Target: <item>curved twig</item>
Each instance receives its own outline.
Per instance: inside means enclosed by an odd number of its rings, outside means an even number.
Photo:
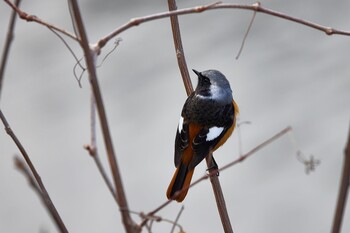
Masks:
[[[208,5],[199,6],[188,8],[165,12],[150,15],[131,19],[131,20],[118,28],[98,41],[98,46],[101,48],[111,39],[128,29],[135,26],[139,26],[140,24],[155,20],[172,16],[177,15],[181,15],[197,13],[201,13],[205,11],[211,10],[222,9],[238,9],[254,11],[270,15],[307,26],[321,31],[329,35],[335,35],[333,34],[341,35],[350,36],[350,31],[339,30],[334,28],[325,26],[309,21],[288,15],[280,12],[274,11],[270,9],[262,7],[260,3],[258,2],[251,5],[231,4],[224,4],[220,2],[216,2]]]

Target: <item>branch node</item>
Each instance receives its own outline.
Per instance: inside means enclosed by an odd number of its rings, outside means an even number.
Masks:
[[[98,43],[94,43],[96,44],[91,44],[89,45],[90,49],[94,55],[98,55],[96,56],[100,55],[101,51],[101,48]]]
[[[325,33],[328,35],[332,35],[334,32],[333,28],[329,27],[328,26],[325,30]]]
[[[18,13],[20,18],[23,19],[24,19],[28,21],[28,14],[22,11],[19,11]]]
[[[88,144],[84,145],[83,148],[87,150],[90,156],[94,157],[95,155],[96,157],[96,148]]]
[[[130,19],[130,24],[133,26],[138,26],[140,23],[140,19],[138,18],[134,18]]]
[[[261,7],[261,3],[259,1],[251,5],[253,6],[255,11],[259,11]]]

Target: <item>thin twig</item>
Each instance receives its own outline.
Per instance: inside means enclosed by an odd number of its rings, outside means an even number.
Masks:
[[[109,190],[118,205],[119,205],[118,199],[117,198],[115,194],[115,191],[112,184],[109,179],[104,168],[103,167],[101,162],[100,159],[97,148],[96,135],[96,106],[94,96],[91,89],[90,106],[90,137],[91,137],[89,145],[85,145],[84,148],[88,151],[90,156],[93,158],[96,165],[99,171]]]
[[[42,200],[46,206],[46,203],[44,202],[42,193],[40,189],[35,181],[35,180],[32,174],[29,170],[27,165],[25,163],[20,157],[16,155],[14,158],[15,167],[27,178],[28,182],[30,185]]]
[[[122,181],[114,150],[107,119],[101,92],[99,86],[96,71],[95,63],[97,54],[90,49],[88,40],[83,23],[77,1],[75,0],[71,0],[70,2],[72,9],[73,17],[77,27],[81,41],[81,45],[84,52],[87,68],[89,74],[89,78],[92,88],[95,99],[99,117],[104,140],[107,153],[112,173],[114,183],[116,190],[116,197],[118,200],[123,222],[126,232],[131,233],[139,232],[142,230],[138,226],[132,219],[128,211],[128,206],[123,184]]]
[[[81,80],[86,70],[87,69],[80,64],[82,63],[80,63],[83,58],[83,57],[79,59],[73,67],[73,72],[74,76],[77,81],[80,88],[82,87]],[[76,72],[76,70],[78,66],[79,65],[82,70],[79,76],[79,78]]]
[[[350,128],[349,126],[349,131],[348,140],[344,153],[344,158],[342,174],[340,185],[336,209],[333,221],[332,233],[340,233],[341,226],[344,214],[344,209],[345,209],[348,192],[350,183]]]
[[[114,52],[119,45],[122,40],[122,38],[117,38],[114,43],[114,47],[105,55],[100,64],[96,66],[97,68],[101,67],[104,62],[108,57],[108,56]]]
[[[248,152],[241,156],[237,159],[229,163],[217,170],[214,170],[205,175],[204,175],[195,181],[191,183],[192,184],[187,187],[183,187],[183,189],[182,190],[177,192],[174,197],[175,197],[185,190],[191,188],[196,185],[202,181],[207,179],[211,176],[216,176],[217,172],[221,172],[237,164],[242,162],[257,152],[273,142],[279,138],[292,130],[293,129],[289,126],[282,130],[281,131],[265,141],[255,147]],[[162,204],[152,211],[147,214],[147,215],[151,216],[153,215],[165,207],[173,201],[174,200],[168,200]],[[144,220],[140,225],[142,226],[147,223],[147,220]]]
[[[76,61],[76,63],[81,67],[79,68],[84,69],[83,65],[80,63],[82,59],[79,59],[75,54],[73,50],[65,40],[59,33],[52,29],[53,28],[48,27],[48,29],[54,33],[64,44],[72,55]]]
[[[61,33],[71,38],[76,41],[79,41],[79,38],[78,38],[71,33],[54,25],[48,23],[42,20],[36,16],[35,15],[31,15],[25,12],[20,9],[9,0],[4,0],[12,9],[16,11],[20,18],[27,21],[28,22],[35,22],[37,23],[45,26]]]
[[[13,10],[11,15],[7,32],[7,34],[2,55],[1,59],[0,70],[0,98],[1,96],[3,81],[4,77],[5,69],[8,59],[10,48],[11,45],[14,37],[14,30],[16,19],[16,12],[17,11]],[[14,4],[17,8],[19,6],[20,2],[20,0],[16,0]]]
[[[149,232],[152,232],[152,226],[154,221],[159,222],[163,221],[164,222],[171,223],[175,229],[175,227],[178,227],[180,230],[180,232],[183,232],[183,228],[177,221],[181,214],[184,208],[183,205],[179,212],[175,221],[161,217],[161,216],[152,215],[148,215],[142,212],[140,212],[129,210],[130,213],[138,215],[141,219],[147,220],[148,223],[149,221],[149,225],[147,224],[144,225]]]
[[[238,122],[236,126],[236,129],[238,137],[238,147],[239,155],[241,156],[243,153],[242,139],[241,132],[241,126],[244,124],[251,124],[251,122],[249,121],[245,121],[241,122]]]
[[[181,208],[178,213],[173,223],[173,224],[172,228],[170,232],[173,233],[175,229],[176,226],[179,226],[180,227],[180,231],[183,231],[182,228],[178,223],[178,221],[184,209],[184,207],[182,204]]]
[[[167,12],[158,13],[146,16],[131,19],[131,20],[118,28],[103,38],[99,40],[98,45],[100,48],[104,47],[107,42],[111,39],[128,29],[132,27],[138,26],[141,24],[151,21],[172,16],[177,15],[181,15],[197,13],[201,13],[208,10],[225,9],[237,9],[255,11],[269,15],[275,16],[280,18],[307,26],[321,31],[329,35],[341,35],[350,36],[350,32],[329,27],[314,23],[310,21],[305,20],[295,17],[287,15],[283,13],[271,10],[267,8],[262,7],[260,3],[258,2],[251,5],[229,4],[224,4],[220,2],[216,2],[208,5],[198,6],[190,8],[181,9]]]
[[[236,60],[239,59],[240,56],[242,51],[243,51],[244,46],[248,35],[255,19],[255,18],[257,11],[255,11],[254,10],[253,15],[248,27],[243,39],[242,44],[241,42],[241,46],[238,53],[236,57]]]
[[[6,132],[12,139],[20,151],[22,155],[30,169],[41,191],[42,197],[47,208],[57,226],[60,231],[64,233],[68,233],[68,232],[66,228],[51,199],[39,175],[31,161],[25,149],[11,128],[1,110],[0,111],[0,118],[5,128]]]
[[[181,15],[195,13],[200,13],[206,10],[211,8],[220,3],[221,2],[216,2],[218,3],[215,3],[203,6],[198,6],[196,7],[183,9],[160,13],[150,15],[132,19],[128,22],[123,25],[101,39],[97,43],[100,48],[104,47],[107,42],[119,34],[132,27],[137,26],[143,23],[163,18],[169,17],[175,15]]]

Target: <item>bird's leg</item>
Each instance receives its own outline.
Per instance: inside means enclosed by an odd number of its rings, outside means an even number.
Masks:
[[[211,155],[213,154],[208,155],[211,157],[210,163],[210,167],[209,165],[207,170],[210,174],[211,173],[216,170],[216,175],[219,176],[218,166],[213,156]]]

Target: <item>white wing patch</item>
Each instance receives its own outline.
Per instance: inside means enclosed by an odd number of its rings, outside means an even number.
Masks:
[[[209,131],[207,135],[206,136],[206,141],[211,141],[215,139],[220,136],[224,129],[224,127],[214,127],[216,126],[209,128]]]
[[[181,116],[179,120],[178,127],[178,132],[181,133],[183,126],[183,120],[184,120],[182,116]]]

